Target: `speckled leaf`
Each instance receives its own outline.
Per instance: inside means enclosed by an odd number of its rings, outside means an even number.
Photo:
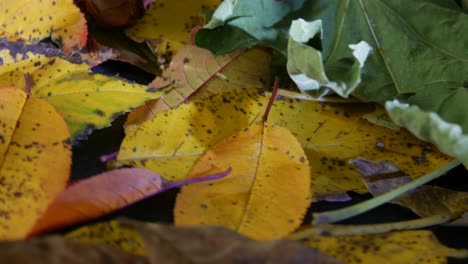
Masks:
[[[351,264],[373,264],[378,263],[382,264],[405,263],[447,263],[447,257],[468,257],[468,251],[449,248],[439,243],[436,237],[430,231],[422,230],[420,231],[406,231],[381,234],[367,235],[337,236],[316,236],[312,237],[306,241],[307,244],[325,253],[329,254],[346,263]]]
[[[404,170],[413,178],[434,170],[447,163],[451,159],[438,152],[434,146],[419,140],[403,129],[398,131],[371,124],[361,117],[373,111],[372,105],[364,104],[339,104],[284,98],[275,101],[269,116],[269,121],[286,127],[297,137],[309,160],[311,169],[314,198],[318,199],[352,190],[362,192],[367,192],[358,172],[346,161],[360,157],[372,160],[389,160]],[[128,133],[121,146],[118,159],[122,163],[150,169],[159,173],[166,178],[172,180],[185,178],[196,160],[212,145],[238,132],[260,118],[269,99],[254,89],[238,89],[233,91],[204,98],[196,99],[175,109],[162,112],[141,125],[139,129]]]
[[[219,5],[220,0],[201,0],[193,1],[189,0],[171,1],[156,0],[151,4],[143,17],[133,26],[125,30],[126,34],[130,37],[137,40],[147,40],[157,53],[165,57],[169,58],[185,45],[189,44],[190,34],[194,27],[203,25],[205,21],[203,13],[208,13]]]
[[[66,123],[53,107],[43,100],[32,97],[28,99],[24,91],[16,88],[0,88],[0,215],[0,239],[19,239],[24,238],[35,222],[55,196],[64,188],[69,177],[71,164],[71,149],[69,141],[70,135]]]
[[[310,168],[304,152],[296,138],[286,128],[265,122],[256,122],[240,132],[210,147],[200,158],[188,174],[187,178],[195,178],[231,167],[233,172],[227,177],[210,183],[198,183],[183,187],[177,198],[174,212],[176,225],[222,225],[254,239],[261,240],[279,239],[289,234],[299,226],[306,211],[310,204]]]
[[[23,45],[23,43],[2,41],[0,45],[0,85],[7,86],[15,85],[19,87],[26,87],[24,75],[29,73],[31,81],[31,95],[43,99],[55,107],[69,125],[73,140],[85,136],[95,129],[105,127],[121,113],[128,111],[150,99],[158,98],[161,93],[148,91],[146,86],[135,84],[118,78],[92,73],[86,63],[79,63],[79,58],[73,63],[60,57],[62,55],[56,50],[37,45]]]
[[[66,234],[65,237],[69,239],[92,245],[105,245],[132,253],[138,255],[146,255],[144,243],[139,233],[132,228],[122,226],[117,221],[110,221],[84,226],[79,228]]]
[[[180,50],[174,57],[169,66],[163,73],[161,77],[158,77],[148,86],[158,88],[170,86],[169,91],[161,96],[161,99],[151,101],[140,107],[130,114],[127,120],[126,127],[126,132],[128,132],[136,127],[144,121],[151,118],[156,114],[164,110],[177,106],[189,97],[191,99],[220,93],[239,88],[267,88],[269,84],[271,55],[268,50],[260,48],[239,51],[221,56],[213,56],[209,51],[193,46],[189,45]]]
[[[86,21],[83,15],[77,6],[75,6],[72,0],[2,0],[0,3],[0,37],[6,37],[12,40],[24,40],[28,43],[36,43],[46,38],[50,37],[61,46],[62,50],[68,54],[81,49],[86,44],[87,30]]]

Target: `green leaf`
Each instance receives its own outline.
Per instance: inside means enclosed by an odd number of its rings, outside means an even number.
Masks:
[[[320,90],[324,87],[331,89],[342,97],[348,97],[356,88],[361,81],[361,70],[368,56],[372,49],[366,42],[362,41],[354,45],[349,45],[350,50],[352,50],[352,55],[355,59],[344,59],[335,65],[330,65],[326,71],[323,63],[322,54],[319,50],[307,45],[310,40],[317,36],[322,36],[322,25],[321,20],[309,22],[302,19],[293,20],[289,32],[290,36],[288,46],[288,56],[287,67],[288,73],[293,80],[302,91]]]
[[[333,89],[341,95],[346,97],[349,93],[365,101],[382,103],[396,99],[403,103],[416,106],[421,113],[416,116],[423,120],[409,119],[402,124],[418,135],[422,132],[414,128],[426,122],[424,116],[438,116],[440,121],[460,126],[460,137],[465,137],[468,133],[468,92],[466,86],[468,78],[468,38],[465,33],[468,23],[468,17],[454,1],[436,0],[361,0],[345,1],[341,0],[265,1],[250,1],[240,0],[231,2],[231,12],[224,16],[216,15],[217,21],[209,23],[211,31],[219,28],[226,36],[231,27],[245,32],[245,38],[238,34],[237,45],[241,46],[248,42],[251,46],[255,39],[258,44],[272,47],[292,60],[301,59],[306,66],[301,69],[312,79],[319,80],[318,85],[330,87],[329,82],[342,79],[343,73],[334,75],[332,69],[349,70],[351,53],[348,45],[366,41],[373,49],[362,69],[361,82],[354,90],[352,86],[342,89]],[[309,21],[321,20],[323,27],[322,40],[317,42],[316,38],[303,43],[302,52],[297,48],[293,54],[287,52],[289,34],[287,33],[292,21],[300,18]],[[437,143],[443,151],[458,158],[463,152],[450,150],[454,146],[434,137],[433,133],[423,138]],[[216,43],[197,39],[197,44],[210,44],[204,47],[213,50],[222,50],[216,46],[223,42],[218,35]],[[320,63],[318,55],[322,55],[323,67]],[[254,18],[252,12],[263,18]],[[289,10],[286,14],[277,10]],[[317,74],[311,75],[312,70],[316,70]],[[207,34],[200,37],[211,37]],[[296,60],[295,65],[300,65]]]
[[[468,136],[463,134],[462,129],[459,125],[453,123],[449,123],[445,121],[437,114],[433,112],[426,112],[417,107],[402,103],[396,100],[386,102],[385,106],[390,116],[394,122],[402,126],[405,126],[408,130],[421,139],[433,142],[445,153],[458,159],[465,164],[468,164]]]

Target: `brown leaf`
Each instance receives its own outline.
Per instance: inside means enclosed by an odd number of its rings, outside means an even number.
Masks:
[[[123,220],[121,226],[133,228],[140,232],[145,243],[147,255],[151,263],[202,263],[206,264],[213,263],[326,263],[343,263],[312,248],[306,246],[294,241],[281,240],[260,242],[249,239],[223,227],[211,226],[199,227],[195,228],[191,227],[176,227],[145,223],[140,223],[135,221]]]
[[[406,207],[410,209],[423,218],[439,214],[449,215],[454,219],[459,218],[466,212],[468,212],[468,192],[460,192],[436,186],[424,185],[403,195],[393,202]],[[375,196],[381,195],[413,180],[404,172],[390,162],[386,161],[381,161],[376,163],[365,159],[360,158],[351,161],[358,169],[364,180],[366,185],[371,193]]]
[[[56,236],[42,238],[23,241],[0,242],[0,255],[1,263],[17,263],[26,264],[30,263],[39,264],[56,264],[60,263],[75,264],[86,264],[91,263],[95,264],[104,263],[111,263],[115,264],[126,263],[139,263],[143,264],[148,262],[145,257],[131,254],[127,252],[118,250],[105,246],[97,246],[89,245],[69,240]]]

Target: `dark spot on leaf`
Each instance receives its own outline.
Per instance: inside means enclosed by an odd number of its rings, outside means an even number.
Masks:
[[[105,114],[102,110],[98,109],[95,109],[93,112],[97,115],[101,117],[105,116]]]

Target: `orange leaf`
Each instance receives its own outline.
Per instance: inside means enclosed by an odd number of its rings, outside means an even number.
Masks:
[[[32,230],[29,235],[33,235],[77,223],[97,218],[104,215],[132,204],[153,195],[171,188],[192,182],[191,180],[177,182],[165,185],[159,174],[144,169],[136,168],[125,168],[102,173],[88,179],[82,180],[72,185],[58,195],[38,221]],[[229,170],[221,174],[208,176],[198,179],[199,181],[216,179],[224,176],[230,172]]]
[[[0,6],[1,13],[0,14],[0,37],[6,37],[12,40],[24,40],[28,43],[35,43],[51,36],[53,40],[61,45],[63,51],[68,54],[81,49],[86,44],[87,32],[86,20],[77,6],[75,6],[72,0],[2,0]]]
[[[233,171],[231,175],[215,182],[205,183],[197,183],[183,187],[177,198],[175,212],[175,224],[180,225],[222,225],[255,239],[276,239],[286,236],[301,224],[302,218],[310,204],[310,171],[308,161],[302,148],[290,131],[285,128],[261,122],[257,122],[235,135],[216,144],[204,154],[194,166],[187,178],[195,178],[201,175],[211,174],[232,166]]]
[[[40,99],[32,97],[28,99],[26,93],[21,89],[11,88],[0,88],[0,239],[19,239],[24,237],[52,200],[66,185],[70,173],[71,161],[70,133],[65,122],[52,106]]]

